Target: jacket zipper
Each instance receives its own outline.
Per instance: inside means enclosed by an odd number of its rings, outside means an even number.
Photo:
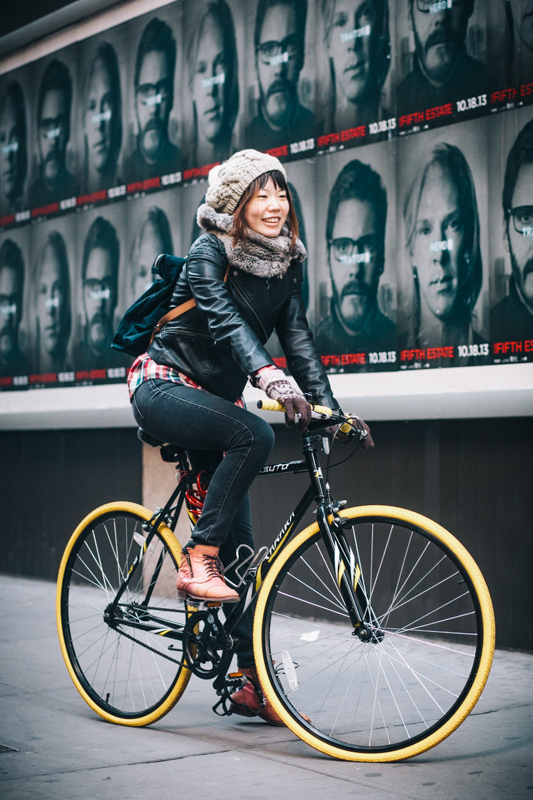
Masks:
[[[173,328],[171,323],[164,327],[171,333],[176,333],[183,334],[187,336],[196,337],[200,337],[212,340],[213,337],[209,334],[204,333],[196,331],[190,329],[178,328]]]

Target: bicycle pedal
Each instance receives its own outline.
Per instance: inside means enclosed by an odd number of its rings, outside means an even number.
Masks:
[[[188,597],[184,592],[184,597],[179,599],[185,599],[187,603],[188,610],[204,610],[210,608],[220,608],[222,605],[222,601],[213,601],[197,600],[197,599]]]

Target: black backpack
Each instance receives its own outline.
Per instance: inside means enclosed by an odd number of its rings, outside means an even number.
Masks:
[[[156,258],[152,267],[153,276],[159,275],[160,279],[155,281],[130,307],[125,313],[113,338],[112,347],[133,357],[137,357],[146,351],[156,333],[168,322],[193,307],[196,302],[192,299],[169,311],[171,300],[175,285],[186,261],[184,258],[164,254],[160,254]]]

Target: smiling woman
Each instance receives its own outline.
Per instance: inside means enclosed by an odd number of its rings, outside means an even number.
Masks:
[[[139,356],[127,377],[135,420],[150,437],[185,448],[194,468],[213,474],[199,518],[183,554],[177,581],[179,595],[216,602],[236,603],[240,596],[225,582],[219,563],[232,564],[239,546],[254,548],[248,491],[260,468],[265,464],[273,444],[273,431],[262,419],[243,408],[241,394],[248,379],[269,397],[284,404],[288,426],[294,424],[299,414],[298,428],[303,432],[311,420],[311,408],[303,393],[312,392],[318,402],[331,408],[338,408],[308,326],[302,296],[302,264],[307,252],[298,237],[298,225],[283,165],[275,157],[253,150],[243,150],[210,171],[206,201],[198,208],[198,222],[205,232],[193,244],[174,290],[171,307],[187,309],[158,331],[146,354]],[[239,668],[251,679],[233,698],[235,713],[251,716],[257,714],[272,724],[284,724],[269,703],[261,707],[252,644],[252,615],[249,609],[233,630],[239,642],[236,648]],[[276,366],[264,346],[275,328],[298,388]]]

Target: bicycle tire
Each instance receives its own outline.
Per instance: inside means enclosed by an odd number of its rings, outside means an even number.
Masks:
[[[176,594],[176,574],[181,558],[181,548],[172,531],[161,522],[149,548],[144,547],[145,532],[142,525],[153,517],[148,509],[132,502],[115,502],[97,508],[85,517],[71,536],[64,553],[59,570],[56,599],[56,615],[61,651],[71,678],[82,697],[94,711],[107,721],[128,726],[143,726],[153,723],[171,710],[183,694],[192,673],[182,665],[183,653],[181,642],[124,625],[110,626],[104,619],[105,609],[114,597],[135,555],[137,544],[143,557],[118,608],[125,618],[140,614],[138,606],[150,586],[153,592],[149,606],[164,618],[181,620]],[[162,567],[154,581],[155,568],[162,552]],[[169,653],[168,644],[176,648]]]
[[[428,750],[450,735],[464,720],[477,702],[488,677],[494,652],[495,624],[490,594],[480,570],[462,544],[440,525],[417,513],[394,507],[376,505],[345,509],[339,513],[361,574],[353,571],[360,593],[369,600],[364,619],[370,623],[375,642],[364,642],[355,636],[316,522],[297,535],[274,562],[261,589],[254,618],[254,651],[260,680],[270,701],[286,725],[309,746],[338,759],[369,762],[385,762],[409,758]]]

